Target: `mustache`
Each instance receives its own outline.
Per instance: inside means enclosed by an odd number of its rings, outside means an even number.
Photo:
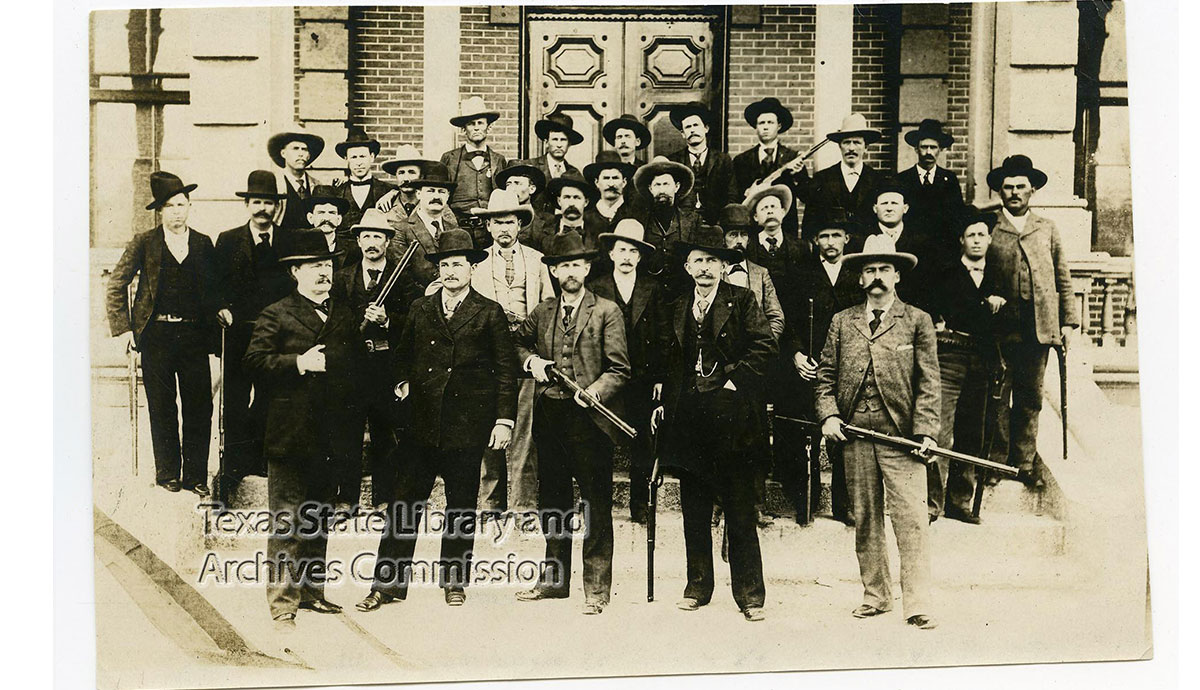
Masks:
[[[875,288],[886,289],[885,285],[881,279],[876,278],[863,289],[868,290],[868,291]]]

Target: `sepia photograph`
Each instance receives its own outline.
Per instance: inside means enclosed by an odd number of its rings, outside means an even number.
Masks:
[[[1155,656],[1143,445],[1137,284],[1135,250],[1127,1],[1038,0],[1031,2],[718,5],[374,5],[105,8],[79,13],[87,39],[88,230],[71,236],[86,257],[87,311],[74,333],[88,348],[93,611],[97,688],[223,688],[593,678],[1149,660]]]

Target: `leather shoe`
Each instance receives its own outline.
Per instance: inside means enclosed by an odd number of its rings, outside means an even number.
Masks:
[[[970,524],[977,525],[981,524],[981,519],[970,512],[953,508],[947,507],[943,513],[946,518],[955,520]]]
[[[646,524],[648,519],[648,510],[646,506],[630,507],[630,518],[632,522],[640,524]]]
[[[703,604],[698,599],[691,597],[685,597],[678,601],[676,605],[680,610],[689,611],[697,611]]]
[[[521,601],[535,601],[547,599],[565,599],[569,597],[569,592],[562,592],[540,587],[533,587],[532,589],[516,591],[516,598]]]
[[[852,611],[852,615],[856,618],[867,618],[887,613],[888,611],[877,608],[868,604],[863,604]]]
[[[396,597],[382,592],[372,591],[369,595],[356,605],[356,609],[362,612],[369,612],[377,610],[383,605],[396,601]]]
[[[313,600],[300,602],[299,608],[313,611],[317,613],[328,614],[336,614],[342,611],[341,607],[326,600],[322,599],[317,599]]]
[[[937,627],[936,621],[931,617],[924,615],[913,615],[906,620],[907,624],[912,625],[920,629],[933,629]]]
[[[1017,480],[1029,488],[1034,489],[1039,489],[1043,487],[1044,483],[1039,473],[1034,469],[1022,469],[1018,470]]]
[[[206,497],[210,495],[209,489],[205,483],[197,483],[187,488],[192,492],[201,497]]]
[[[458,589],[446,589],[444,594],[446,603],[450,606],[462,606],[465,602],[466,596],[464,590]]]
[[[164,482],[160,482],[159,485],[169,491],[174,492],[179,492],[182,487],[181,481],[177,479],[169,479]]]
[[[294,631],[296,627],[295,622],[295,613],[283,613],[273,618],[273,625],[276,630],[280,632],[289,632]]]
[[[582,612],[585,615],[597,615],[603,612],[605,604],[598,600],[590,600],[585,602]]]
[[[759,622],[765,620],[765,615],[761,607],[755,607],[751,606],[742,610],[742,614],[747,621],[754,622]]]

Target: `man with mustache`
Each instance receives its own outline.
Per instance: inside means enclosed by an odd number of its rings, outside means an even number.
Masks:
[[[714,588],[712,517],[714,502],[720,501],[726,517],[731,584],[734,601],[747,621],[764,621],[765,590],[756,518],[752,451],[759,437],[755,408],[762,400],[760,392],[768,361],[776,354],[776,344],[753,293],[721,280],[727,264],[740,260],[741,252],[726,248],[720,227],[702,226],[693,237],[676,245],[694,287],[669,305],[663,322],[667,329],[666,368],[661,406],[654,410],[652,426],[662,425],[660,465],[678,474],[687,562],[687,583],[677,608],[692,612],[710,603]]]
[[[440,163],[447,171],[448,181],[454,184],[448,203],[460,226],[475,235],[480,228],[466,225],[480,222],[470,215],[469,209],[485,205],[494,187],[493,176],[508,165],[505,157],[492,149],[488,143],[490,127],[500,116],[499,112],[489,109],[481,97],[473,96],[460,103],[459,115],[450,118],[450,125],[460,129],[465,140],[462,146],[446,152],[440,157]]]
[[[705,223],[716,225],[721,209],[728,203],[733,171],[732,161],[727,153],[710,148],[708,137],[713,121],[713,114],[703,103],[692,102],[671,110],[670,121],[683,135],[686,147],[669,155],[669,160],[688,166],[694,174],[694,182],[690,193],[686,194],[680,205],[695,210]]]
[[[334,186],[317,185],[304,203],[309,229],[319,230],[325,239],[330,252],[338,255],[333,259],[335,273],[348,263],[356,262],[359,257],[355,241],[348,232],[341,231],[344,215],[350,210],[351,202],[342,197]]]
[[[761,183],[763,179],[798,156],[799,152],[779,142],[779,136],[790,129],[794,121],[792,113],[774,97],[767,97],[749,104],[744,111],[745,121],[754,129],[759,143],[734,157],[732,161],[733,173],[730,179],[729,199],[731,203],[740,203],[746,197],[748,190]],[[784,232],[793,236],[798,226],[796,208],[792,207],[784,218]]]
[[[397,213],[389,214],[388,222],[397,232],[390,240],[389,251],[392,258],[398,261],[405,253],[409,245],[414,243],[418,245],[406,270],[423,290],[427,288],[438,278],[436,268],[431,263],[423,260],[426,254],[436,251],[438,237],[450,229],[442,219],[443,212],[456,187],[455,183],[449,179],[449,172],[442,163],[431,162],[423,167],[421,176],[409,183],[416,191],[418,202],[411,216],[401,218]]]
[[[825,440],[845,444],[845,461],[855,520],[855,545],[864,591],[864,603],[851,612],[856,619],[885,614],[893,607],[884,522],[885,500],[900,554],[904,616],[908,624],[921,629],[935,628],[930,599],[932,580],[928,542],[927,490],[925,462],[939,432],[940,379],[935,331],[929,314],[898,299],[894,289],[901,276],[897,268],[911,269],[917,262],[915,255],[897,252],[886,234],[868,236],[862,252],[845,256],[842,269],[859,273],[859,283],[866,292],[866,301],[834,315],[817,369],[816,412]],[[921,450],[910,452],[856,438],[849,440],[841,427],[847,422],[855,426],[920,442]]]
[[[629,200],[632,195],[627,194],[628,182],[635,169],[632,165],[621,162],[614,151],[601,151],[594,162],[584,167],[584,176],[599,190],[599,197],[592,208],[587,213],[596,216],[596,221],[611,229],[623,218],[632,218],[636,212]]]
[[[821,170],[810,177],[802,161],[796,158],[779,180],[791,187],[796,199],[806,204],[801,225],[801,238],[810,243],[816,232],[830,217],[847,217],[859,228],[868,228],[874,224],[872,207],[875,201],[875,192],[881,178],[880,172],[865,162],[867,147],[882,137],[879,131],[868,126],[865,118],[860,113],[850,113],[843,121],[840,130],[828,134],[827,138],[839,145],[842,160],[838,163]],[[862,237],[856,234],[850,238],[850,247],[861,247]]]
[[[635,169],[645,163],[644,154],[639,155],[638,151],[644,151],[651,142],[651,134],[647,126],[631,114],[624,114],[619,117],[606,123],[602,130],[602,137],[614,150],[620,162],[633,167]]]
[[[414,146],[405,144],[400,147],[395,158],[384,162],[381,166],[384,172],[393,175],[397,182],[397,187],[384,195],[376,202],[375,208],[387,214],[390,222],[398,222],[412,216],[418,203],[416,190],[411,183],[420,177],[424,166],[433,162],[424,159]],[[446,229],[458,228],[457,219],[447,205],[440,215]]]
[[[354,245],[354,239],[351,233],[344,230],[357,224],[366,209],[375,207],[379,201],[396,190],[395,186],[388,182],[372,175],[372,168],[380,150],[380,144],[376,139],[369,137],[361,127],[353,127],[348,132],[346,140],[335,145],[335,150],[346,162],[348,178],[335,185],[336,194],[347,203],[347,208],[343,212],[342,224],[339,228],[347,238],[350,245]]]
[[[573,119],[565,113],[553,113],[535,123],[534,130],[537,137],[544,142],[544,154],[527,162],[537,168],[548,182],[553,180],[569,172],[580,173],[579,169],[567,162],[565,158],[570,147],[583,142],[584,136],[573,129]],[[548,193],[534,199],[535,208],[552,211],[556,208],[554,201]]]
[[[655,253],[643,259],[643,270],[658,279],[663,286],[666,295],[672,297],[686,291],[689,280],[683,270],[682,262],[673,250],[677,243],[691,238],[700,224],[700,218],[695,209],[681,203],[692,188],[694,177],[691,168],[657,155],[651,162],[639,168],[633,175],[634,186],[643,200],[642,207],[635,216],[645,229],[645,241],[655,247]]]
[[[585,247],[581,236],[572,232],[550,238],[542,259],[562,288],[559,297],[549,297],[532,310],[515,335],[522,366],[538,383],[533,416],[533,433],[538,455],[539,508],[546,547],[543,573],[535,587],[516,593],[521,602],[570,597],[574,506],[572,479],[578,484],[587,529],[583,544],[584,614],[599,615],[609,603],[612,580],[613,535],[612,514],[612,447],[622,433],[590,406],[593,400],[611,407],[631,373],[621,308],[584,287],[596,252]],[[546,369],[552,364],[585,390],[575,395],[564,384],[551,381]]]
[[[544,249],[552,238],[574,233],[579,235],[585,245],[589,250],[597,248],[597,236],[607,228],[597,215],[589,218],[586,213],[590,205],[599,198],[599,191],[577,171],[568,171],[559,177],[548,181],[546,193],[549,199],[553,199],[557,217],[556,221],[552,226],[540,228],[540,236],[534,236],[535,242]]]
[[[909,207],[907,222],[931,238],[935,245],[944,252],[946,257],[958,255],[959,247],[957,231],[967,211],[958,178],[955,173],[938,164],[941,153],[952,145],[954,140],[939,120],[925,118],[916,129],[905,133],[904,140],[916,151],[917,164],[897,174],[897,182],[902,188]]]
[[[528,205],[535,210],[532,219],[520,225],[516,239],[524,246],[540,250],[540,238],[553,232],[550,228],[556,223],[554,212],[548,209],[535,207],[533,201],[546,186],[546,178],[541,170],[525,161],[511,161],[508,166],[495,175],[495,189],[504,190],[514,195],[517,203],[521,205]],[[494,237],[485,225],[486,239],[476,239],[476,245],[484,249],[492,244]]]
[[[279,176],[283,182],[285,193],[276,210],[275,223],[288,230],[302,229],[307,227],[303,202],[319,182],[308,170],[309,164],[318,159],[325,145],[323,138],[305,131],[303,127],[297,124],[290,130],[273,135],[268,141],[267,147],[270,158],[281,170]]]
[[[261,310],[286,296],[293,288],[293,282],[278,260],[277,245],[286,242],[292,231],[282,229],[273,222],[281,199],[274,174],[269,171],[260,170],[249,173],[245,191],[235,192],[244,202],[249,215],[247,223],[221,233],[216,240],[215,251],[219,287],[222,293],[222,308],[218,313],[218,320],[225,329],[226,351],[223,398],[226,433],[225,471],[228,479],[236,480],[248,474],[265,476],[267,471],[262,455],[263,425],[265,421],[264,396],[256,393],[251,404],[252,380],[241,364],[257,318]]]

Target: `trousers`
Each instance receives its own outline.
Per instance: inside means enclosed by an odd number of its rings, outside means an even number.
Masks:
[[[302,458],[268,458],[268,503],[271,514],[278,520],[286,520],[290,528],[273,530],[268,536],[268,557],[275,565],[267,586],[267,599],[272,618],[287,613],[295,614],[300,603],[324,598],[323,590],[326,574],[327,522],[319,517],[330,512],[329,461],[323,457]]]
[[[941,400],[939,446],[974,455],[980,454],[983,441],[983,429],[991,371],[985,359],[976,347],[938,342]],[[946,507],[962,513],[970,512],[975,489],[976,475],[974,466],[938,457],[936,461],[927,465],[928,489],[928,508],[930,515],[939,516]]]
[[[139,345],[155,463],[156,482],[161,483],[173,479],[181,480],[185,487],[206,483],[213,408],[210,366],[204,335],[194,324],[151,321],[144,330]],[[176,404],[177,390],[182,409],[182,444],[180,436],[180,410]]]

